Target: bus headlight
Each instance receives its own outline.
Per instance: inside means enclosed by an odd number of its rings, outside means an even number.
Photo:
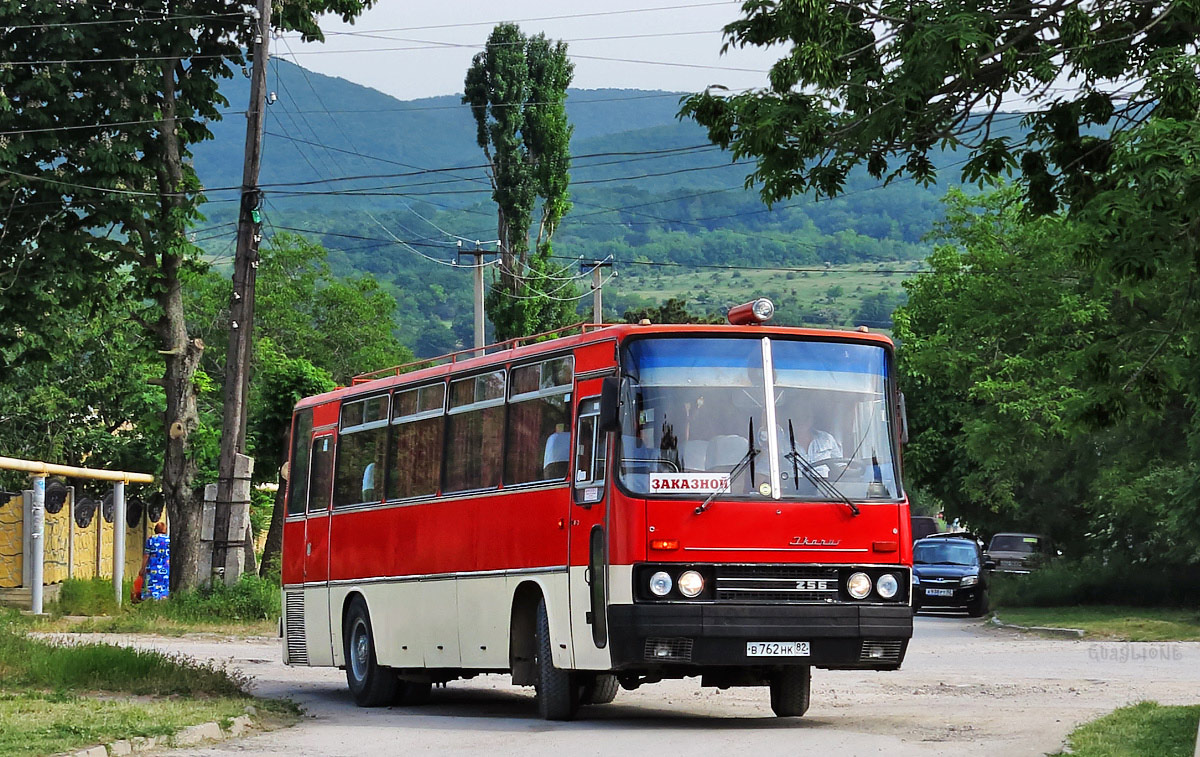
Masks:
[[[890,599],[897,595],[899,585],[897,579],[893,574],[888,573],[879,577],[876,583],[876,589],[879,595],[885,599]]]
[[[851,597],[855,599],[863,599],[870,594],[872,587],[871,579],[865,573],[857,572],[850,576],[847,582],[847,590]]]
[[[650,591],[656,596],[662,597],[667,595],[672,589],[673,583],[670,575],[663,571],[658,571],[651,576],[649,583]]]
[[[680,575],[678,582],[679,591],[686,597],[693,598],[697,596],[703,591],[704,585],[704,579],[697,571],[689,570]]]

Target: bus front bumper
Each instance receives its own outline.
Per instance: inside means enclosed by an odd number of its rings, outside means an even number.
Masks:
[[[626,604],[608,607],[609,640],[614,669],[634,671],[658,667],[706,669],[716,667],[768,667],[784,665],[811,665],[819,668],[892,670],[899,668],[913,631],[912,610],[908,605],[750,605],[703,603]],[[752,656],[747,653],[749,642],[807,642],[808,655]]]

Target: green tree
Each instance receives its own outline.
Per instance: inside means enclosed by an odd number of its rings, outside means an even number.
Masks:
[[[572,130],[565,111],[566,93],[574,71],[564,42],[551,43],[542,33],[528,38],[515,23],[497,24],[489,36],[486,49],[475,56],[465,78],[463,102],[470,105],[477,127],[477,143],[484,153],[498,213],[498,233],[501,247],[499,273],[488,293],[486,306],[499,340],[523,336],[566,325],[574,318],[574,287],[566,268],[553,262],[552,236],[569,208],[569,144]],[[530,229],[539,200],[541,215],[530,255]]]
[[[653,323],[710,323],[715,324],[724,322],[725,318],[718,314],[694,315],[688,311],[686,298],[670,298],[659,306],[650,306],[639,308],[629,308],[624,312],[623,317],[627,323],[638,323],[645,318]]]
[[[290,358],[283,354],[267,336],[257,342],[258,369],[254,383],[253,411],[248,424],[248,435],[255,451],[257,475],[275,480],[278,485],[259,572],[264,578],[278,569],[285,512],[286,481],[282,475],[277,475],[286,457],[293,408],[300,399],[334,389],[335,385],[329,374],[303,358]]]
[[[840,193],[851,170],[862,165],[877,180],[907,176],[926,183],[935,178],[935,150],[962,148],[970,155],[962,170],[965,179],[992,178],[1019,168],[1033,209],[1045,213],[1064,205],[1082,206],[1110,170],[1114,137],[1151,117],[1194,119],[1200,102],[1195,53],[1200,27],[1200,3],[1128,0],[1095,3],[1082,0],[951,0],[913,3],[907,0],[814,2],[803,0],[746,0],[744,17],[726,26],[724,49],[775,46],[787,52],[770,70],[770,87],[727,96],[714,89],[687,99],[682,110],[708,129],[709,137],[738,157],[757,160],[751,180],[762,184],[762,197],[770,203],[810,190],[829,197]],[[1016,95],[1028,104],[1025,135],[1013,135],[1010,115],[999,116],[1004,101]],[[1063,91],[1060,82],[1079,82]]]
[[[189,163],[191,146],[211,136],[205,122],[220,119],[223,102],[216,84],[246,62],[244,52],[255,34],[254,3],[205,0],[188,3],[121,0],[81,3],[34,0],[0,5],[0,42],[7,54],[0,75],[0,197],[6,218],[0,245],[0,307],[6,315],[0,328],[1,371],[19,357],[46,357],[60,328],[49,315],[117,284],[128,271],[133,277],[130,295],[153,304],[140,321],[162,357],[164,400],[162,488],[173,525],[173,581],[187,587],[200,579],[197,565],[200,512],[191,495],[195,465],[191,438],[200,426],[195,373],[205,346],[186,331],[180,272],[196,251],[185,236],[204,196]],[[300,32],[308,39],[321,39],[315,15],[333,11],[348,20],[370,4],[370,0],[303,0],[282,6],[274,19],[275,29]]]
[[[1066,218],[1030,218],[1014,187],[989,197],[975,198],[952,192],[929,270],[905,284],[910,300],[895,313],[896,334],[901,344],[899,369],[908,400],[912,438],[905,457],[910,483],[943,503],[950,514],[963,517],[983,532],[1018,528],[1048,532],[1075,550],[1089,549],[1112,557],[1190,563],[1200,561],[1198,510],[1187,489],[1197,472],[1187,436],[1195,424],[1189,345],[1170,334],[1178,319],[1169,284],[1145,282],[1114,287],[1071,252],[1098,232],[1092,226]]]

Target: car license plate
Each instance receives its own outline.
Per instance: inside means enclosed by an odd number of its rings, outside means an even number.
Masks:
[[[788,642],[747,642],[746,652],[747,656],[782,657],[792,657],[799,656],[806,657],[810,655],[810,642],[792,641]]]
[[[924,590],[927,596],[945,597],[952,597],[954,592],[952,589],[928,588]]]

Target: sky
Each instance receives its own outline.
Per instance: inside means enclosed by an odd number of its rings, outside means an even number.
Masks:
[[[483,46],[493,26],[500,21],[516,21],[527,34],[543,32],[549,37],[566,41],[575,66],[574,89],[625,88],[699,91],[714,83],[735,89],[766,86],[766,71],[778,54],[763,49],[733,50],[721,56],[722,26],[738,18],[741,2],[705,0],[619,0],[587,2],[583,0],[444,0],[440,2],[405,2],[382,0],[350,26],[331,16],[320,22],[328,37],[324,43],[305,44],[291,34],[273,42],[273,54],[323,74],[337,76],[405,100],[462,92],[463,79],[473,57]]]

